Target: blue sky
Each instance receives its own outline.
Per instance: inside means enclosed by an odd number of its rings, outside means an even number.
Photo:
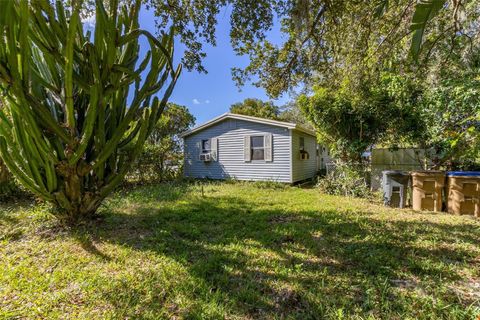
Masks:
[[[256,98],[264,100],[269,100],[263,89],[247,84],[239,91],[232,79],[231,74],[231,67],[245,67],[248,63],[248,57],[242,57],[236,56],[231,47],[229,36],[230,27],[229,20],[229,10],[223,9],[218,16],[217,35],[217,47],[207,46],[204,48],[207,55],[203,63],[207,70],[208,74],[199,73],[195,71],[189,72],[185,69],[183,71],[172,95],[170,101],[178,104],[187,106],[192,114],[197,118],[197,125],[223,113],[227,112],[231,104],[242,101],[246,98]],[[155,29],[154,17],[153,12],[144,9],[141,13],[140,22],[142,28],[154,33]],[[179,63],[183,50],[182,45],[178,42],[176,45],[176,63]],[[288,101],[288,97],[282,97],[274,102],[278,105],[282,105]],[[272,36],[280,40],[280,34],[272,32]]]

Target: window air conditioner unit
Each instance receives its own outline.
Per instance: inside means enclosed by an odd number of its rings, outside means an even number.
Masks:
[[[201,153],[199,157],[200,161],[206,162],[210,162],[211,160],[211,154],[209,153]]]

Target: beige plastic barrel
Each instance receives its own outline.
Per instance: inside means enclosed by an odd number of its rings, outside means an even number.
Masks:
[[[412,185],[413,189],[412,196],[412,203],[413,209],[418,211],[422,210],[426,210],[438,212],[442,211],[442,192],[445,185],[445,173],[441,171],[416,171],[411,173],[412,177]]]
[[[473,216],[480,217],[480,177],[476,176],[448,176],[448,186],[447,190],[448,194],[447,202],[448,212],[461,215],[462,214],[475,215]]]

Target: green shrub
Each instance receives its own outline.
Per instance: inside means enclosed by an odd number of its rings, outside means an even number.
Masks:
[[[187,107],[172,103],[168,103],[161,117],[154,127],[144,147],[132,169],[127,176],[127,183],[143,184],[150,183],[155,183],[175,180],[182,176],[183,158],[183,140],[180,135],[194,125],[195,121],[195,117],[190,113]]]
[[[321,191],[327,194],[347,196],[364,198],[371,197],[372,194],[367,183],[367,173],[362,167],[354,166],[342,163],[340,163],[324,177],[320,178],[317,185]]]
[[[253,182],[254,186],[259,189],[276,189],[274,190],[280,189],[278,190],[285,189],[288,185],[285,183],[284,183],[272,180],[267,180],[263,181],[257,181]]]
[[[127,181],[142,184],[155,183],[175,180],[181,176],[183,163],[183,155],[180,153],[175,153],[165,150],[165,145],[158,145],[146,144],[143,150],[137,159],[135,164],[127,177]]]

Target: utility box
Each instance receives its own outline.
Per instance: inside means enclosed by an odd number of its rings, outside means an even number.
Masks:
[[[441,171],[416,171],[411,173],[412,177],[412,185],[413,189],[412,196],[412,203],[413,209],[418,211],[422,210],[426,210],[438,212],[442,211],[443,201],[443,191],[445,184],[445,173]]]
[[[404,208],[406,204],[408,185],[410,180],[410,176],[408,172],[396,170],[387,170],[382,172],[382,183],[384,204],[391,207]]]
[[[473,215],[480,218],[480,172],[466,171],[465,172],[459,171],[447,173],[448,180],[447,185],[447,204],[448,212],[456,214],[464,214]]]

